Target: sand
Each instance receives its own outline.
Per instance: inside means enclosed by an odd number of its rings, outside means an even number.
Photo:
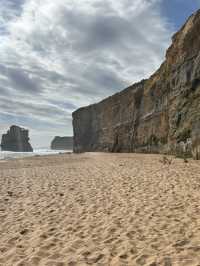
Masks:
[[[191,160],[187,163],[180,159],[173,159],[171,165],[163,164],[159,155],[86,153],[77,155],[71,154],[47,156],[5,161],[0,163],[0,266],[21,266],[44,265],[48,266],[101,265],[119,266],[132,265],[162,265],[166,266],[177,265],[200,265],[200,162]]]

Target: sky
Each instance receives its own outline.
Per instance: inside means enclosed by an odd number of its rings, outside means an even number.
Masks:
[[[80,107],[94,103],[121,90],[130,85],[144,78],[148,78],[160,65],[164,59],[166,49],[170,44],[173,33],[178,30],[188,17],[200,7],[200,0],[68,0],[0,0],[0,135],[8,130],[10,125],[15,124],[29,129],[32,147],[48,147],[54,136],[69,136],[73,134],[71,113]]]

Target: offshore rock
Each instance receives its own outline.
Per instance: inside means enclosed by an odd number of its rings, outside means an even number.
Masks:
[[[73,137],[62,137],[56,136],[51,143],[51,149],[56,150],[73,150]]]
[[[25,152],[32,152],[33,150],[30,143],[29,142],[28,130],[25,129],[14,125],[10,127],[10,128],[7,132],[7,133],[2,135],[1,145],[1,149],[4,151]]]
[[[74,143],[74,152],[97,151],[124,152],[137,152],[160,153],[176,154],[182,156],[192,156],[198,160],[200,157],[200,136],[199,138],[200,129],[200,36],[199,32],[200,28],[200,11],[196,11],[187,21],[180,31],[173,36],[171,45],[166,54],[166,59],[157,71],[148,79],[135,84],[124,90],[96,104],[81,108],[73,113]]]

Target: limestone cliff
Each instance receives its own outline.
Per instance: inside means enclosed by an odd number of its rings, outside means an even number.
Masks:
[[[51,149],[56,150],[72,150],[73,148],[73,137],[62,137],[56,136],[51,143]]]
[[[96,104],[87,107],[81,108],[73,113],[74,143],[74,152],[93,151],[135,152],[170,153],[191,156],[192,154],[196,158],[200,157],[200,83],[200,11],[192,15],[178,33],[173,36],[171,45],[166,54],[166,60],[156,72],[148,80],[144,80]]]
[[[4,151],[24,152],[32,152],[33,150],[29,142],[28,130],[21,128],[17,126],[14,125],[10,127],[10,128],[7,132],[7,133],[2,135],[1,145],[1,149]]]

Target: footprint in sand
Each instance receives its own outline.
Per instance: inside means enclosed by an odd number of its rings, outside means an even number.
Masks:
[[[29,263],[28,261],[28,266],[29,264],[32,265],[39,265],[40,262],[42,258],[37,256],[30,258]]]
[[[104,254],[93,254],[89,255],[86,259],[86,261],[88,264],[95,265],[96,265],[97,262],[98,264],[100,260],[104,258]]]

